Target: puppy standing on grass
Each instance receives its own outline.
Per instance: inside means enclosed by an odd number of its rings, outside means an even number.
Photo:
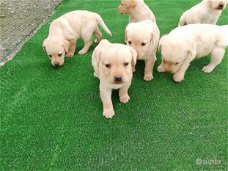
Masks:
[[[132,76],[132,69],[136,63],[136,59],[137,55],[135,50],[128,46],[120,44],[113,44],[106,40],[102,40],[99,44],[95,49],[92,55],[92,64],[94,68],[94,75],[100,79],[100,85],[99,87],[100,91],[100,95],[103,105],[103,115],[107,118],[112,118],[115,114],[111,98],[112,90],[115,89],[119,89],[119,98],[121,103],[127,103],[130,99],[128,94],[128,90],[131,84]]]
[[[150,20],[146,20],[141,22],[135,23],[131,23],[126,27],[125,36],[125,41],[126,43],[137,51],[137,59],[140,60],[145,60],[144,79],[146,81],[151,81],[153,78],[153,69],[156,59],[156,53],[159,41],[160,33],[158,26]]]
[[[194,6],[190,9],[183,13],[181,17],[178,25],[181,26],[187,25],[190,24],[204,24],[216,24],[222,12],[226,7],[228,2],[228,0],[203,0],[200,3]]]
[[[121,0],[121,3],[118,8],[119,13],[124,14],[128,14],[129,16],[129,22],[137,22],[147,20],[152,20],[150,21],[156,22],[156,21],[155,17],[153,13],[150,9],[145,3],[144,0]]]
[[[192,24],[180,27],[175,29],[168,34],[162,37],[159,45],[161,49],[162,58],[162,62],[158,69],[159,72],[169,72],[174,73],[173,78],[175,82],[180,82],[184,79],[185,73],[188,68],[190,64],[194,59],[209,55],[211,55],[211,62],[206,66],[202,69],[205,73],[209,73],[213,71],[216,66],[220,64],[224,56],[226,47],[228,46],[228,25],[222,26],[213,25],[207,24]]]
[[[76,47],[76,43],[77,39],[82,38],[85,43],[83,49],[78,52],[81,55],[86,54],[92,43],[92,35],[94,32],[97,38],[96,42],[100,42],[102,38],[102,35],[98,27],[98,23],[102,27],[107,34],[112,35],[110,31],[102,19],[98,14],[92,12],[81,10],[76,10],[78,11],[73,11],[66,14],[57,19],[52,22],[49,29],[49,33],[48,37],[44,40],[43,45],[44,50],[45,50],[49,57],[53,66],[59,66],[63,65],[65,56],[72,57],[74,54]]]

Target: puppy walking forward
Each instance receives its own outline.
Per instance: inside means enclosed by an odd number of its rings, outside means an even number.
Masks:
[[[130,99],[128,94],[128,90],[131,84],[133,68],[135,67],[137,54],[135,50],[128,46],[121,44],[113,44],[106,40],[102,40],[99,44],[95,49],[92,55],[92,64],[94,68],[94,76],[99,78],[100,82],[100,86],[99,87],[100,91],[100,95],[103,105],[103,115],[107,118],[112,118],[115,114],[111,98],[112,90],[115,89],[119,89],[119,100],[123,103],[127,103]]]
[[[150,20],[146,20],[141,22],[135,23],[131,23],[126,27],[125,34],[125,41],[127,45],[132,47],[133,48],[137,51],[137,59],[140,60],[145,60],[144,79],[146,81],[151,81],[153,78],[153,69],[156,59],[156,53],[159,41],[160,36],[160,32],[158,26]]]

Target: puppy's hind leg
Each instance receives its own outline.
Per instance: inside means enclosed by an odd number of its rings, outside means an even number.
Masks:
[[[79,55],[83,55],[83,54],[87,53],[87,52],[92,44],[92,34],[93,32],[87,30],[82,33],[82,38],[84,42],[84,46],[83,49],[81,49],[78,53]]]
[[[207,66],[203,67],[202,71],[206,73],[209,73],[213,71],[216,66],[220,64],[224,56],[225,52],[224,48],[218,47],[217,47],[212,51],[211,56],[211,61]]]
[[[94,40],[94,43],[99,43],[102,39],[102,34],[99,29],[98,26],[95,31],[95,34],[97,38]]]

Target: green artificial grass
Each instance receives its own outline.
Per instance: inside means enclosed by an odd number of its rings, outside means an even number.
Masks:
[[[79,57],[76,53],[72,59],[67,58],[63,67],[57,69],[52,67],[48,58],[42,49],[42,41],[46,38],[51,21],[65,13],[73,10],[84,9],[99,13],[113,34],[112,38],[103,32],[103,36],[113,42],[124,43],[124,30],[128,22],[128,16],[118,14],[117,7],[120,1],[109,0],[65,0],[50,19],[23,47],[13,60],[0,69],[0,93],[1,141],[0,170],[125,170],[227,170],[227,109],[228,103],[227,74],[228,54],[226,53],[224,60],[212,73],[206,74],[201,71],[202,67],[209,63],[208,57],[194,61],[187,72],[184,82],[179,84],[172,81],[172,76],[167,73],[160,74],[154,69],[154,80],[150,82],[143,81],[143,62],[138,62],[129,93],[131,100],[126,104],[121,104],[118,99],[118,92],[114,91],[112,98],[116,116],[109,121],[102,116],[102,105],[99,95],[99,80],[93,77],[93,69],[91,65],[91,55],[96,45],[94,43],[88,53]],[[196,0],[162,0],[158,1],[152,0],[145,0],[156,16],[158,25],[163,35],[175,28],[182,13],[187,9],[200,1]],[[227,24],[228,9],[222,15],[219,21],[220,25]],[[155,68],[160,64],[161,56],[158,52]],[[82,40],[78,44],[77,51],[83,47]]]

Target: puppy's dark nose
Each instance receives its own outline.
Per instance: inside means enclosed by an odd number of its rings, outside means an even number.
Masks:
[[[57,63],[53,65],[55,66],[53,67],[59,67],[60,66],[59,63]]]
[[[223,9],[224,5],[222,4],[220,4],[219,7],[219,9]]]
[[[122,81],[122,77],[114,77],[115,84],[116,83],[121,83]]]

